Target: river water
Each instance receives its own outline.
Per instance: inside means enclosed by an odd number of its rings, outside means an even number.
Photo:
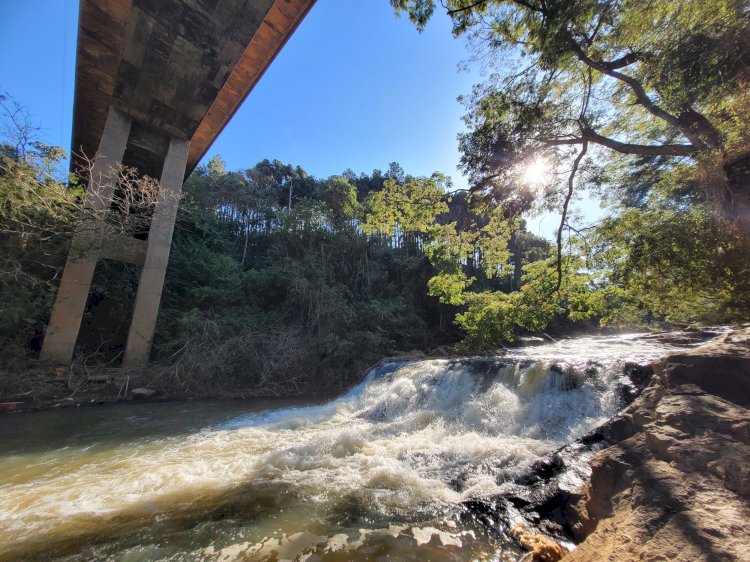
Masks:
[[[519,553],[512,545],[502,544],[490,530],[463,516],[465,500],[495,495],[543,455],[583,435],[615,414],[622,407],[623,363],[646,363],[681,347],[637,334],[577,338],[507,352],[505,356],[384,363],[369,373],[365,381],[340,398],[323,403],[281,401],[133,404],[6,416],[0,419],[0,559],[38,559],[138,561],[163,560],[515,560]]]

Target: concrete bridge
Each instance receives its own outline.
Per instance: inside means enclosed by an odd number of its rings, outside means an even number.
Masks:
[[[159,307],[182,184],[260,78],[316,0],[81,0],[80,6],[72,144],[74,171],[87,158],[94,160],[88,174],[87,206],[95,213],[110,208],[117,188],[113,165],[120,163],[160,180],[161,186],[146,239],[127,236],[97,236],[95,231],[82,231],[74,237],[39,359],[51,365],[70,365],[98,258],[113,259],[142,266],[123,363],[124,368],[137,368],[147,364]]]

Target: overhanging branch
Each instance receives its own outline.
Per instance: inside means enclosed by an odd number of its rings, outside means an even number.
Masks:
[[[573,163],[573,167],[568,178],[568,191],[564,202],[560,225],[557,232],[557,273],[558,275],[556,287],[556,291],[560,290],[562,282],[562,233],[567,220],[568,207],[573,195],[575,177],[582,159],[586,153],[588,148],[588,142],[584,140],[581,149]]]
[[[642,145],[638,144],[624,143],[599,134],[591,129],[584,129],[583,136],[585,140],[604,146],[618,152],[625,154],[633,154],[643,156],[692,156],[701,149],[691,144]]]
[[[617,70],[628,66],[638,61],[640,57],[637,53],[631,52],[617,59],[607,62],[601,62],[602,66],[610,70]]]
[[[461,12],[470,10],[484,3],[488,0],[479,0],[467,6],[450,10],[447,10],[447,15],[451,16]]]
[[[560,138],[537,138],[536,141],[547,146],[581,145],[590,142],[606,147],[617,152],[642,156],[667,156],[682,157],[695,155],[700,149],[690,144],[679,144],[645,145],[620,142],[614,139],[599,134],[589,128],[585,128],[580,137]]]
[[[693,124],[669,113],[652,100],[639,80],[615,70],[633,63],[628,61],[627,56],[608,63],[596,61],[589,57],[575,40],[570,37],[570,45],[572,50],[581,61],[591,68],[620,81],[628,85],[635,96],[638,103],[651,114],[665,121],[683,134],[697,150],[703,150],[709,147],[704,138],[706,134],[698,134],[693,128]],[[713,128],[709,126],[709,132],[713,134]],[[706,138],[711,139],[711,134]]]
[[[626,84],[630,87],[639,103],[649,112],[667,122],[676,128],[680,127],[677,117],[670,114],[659,106],[650,98],[640,82],[635,78],[619,72],[617,70],[606,65],[589,57],[575,40],[570,39],[570,44],[571,48],[578,58],[588,66],[604,74],[614,78]]]

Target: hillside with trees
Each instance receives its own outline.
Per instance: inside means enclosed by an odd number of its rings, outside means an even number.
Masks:
[[[750,308],[748,130],[750,41],[746,3],[739,0],[628,2],[533,0],[446,1],[455,36],[465,36],[488,70],[487,80],[464,97],[466,131],[459,136],[462,169],[469,179],[468,190],[455,190],[448,176],[414,177],[393,162],[386,171],[315,178],[299,166],[266,159],[245,170],[229,171],[219,156],[194,171],[184,186],[155,341],[153,384],[187,395],[212,395],[228,388],[273,394],[344,388],[369,364],[389,354],[449,346],[466,353],[494,350],[524,334],[597,327],[674,327],[747,321]],[[0,359],[6,371],[22,371],[37,354],[71,235],[87,215],[79,180],[57,171],[63,151],[34,141],[21,106],[3,95],[5,126],[0,171],[0,287]],[[138,274],[136,267],[100,259],[79,340],[76,365],[118,365],[126,333]],[[156,182],[121,169],[119,203],[102,220],[112,229],[139,237],[138,216],[147,216]],[[607,216],[593,225],[571,219],[572,200],[586,190],[602,199]],[[391,0],[393,7],[423,29],[437,9],[433,0]],[[561,213],[556,239],[548,242],[525,229],[528,217],[549,211]]]
[[[213,396],[229,389],[265,394],[281,394],[345,388],[370,364],[385,356],[416,349],[427,351],[447,345],[468,353],[495,349],[522,334],[550,330],[560,334],[583,321],[619,326],[659,326],[725,322],[743,319],[745,293],[736,291],[733,282],[743,266],[741,247],[702,206],[654,209],[630,207],[569,243],[575,252],[565,252],[561,286],[553,243],[527,232],[524,220],[472,192],[451,190],[450,180],[438,173],[429,178],[409,176],[394,162],[388,170],[315,179],[299,167],[266,160],[246,170],[229,172],[217,156],[190,176],[181,202],[155,344],[152,384],[174,394]],[[79,186],[58,181],[52,171],[61,151],[41,146],[19,157],[6,147],[0,178],[3,199],[2,362],[8,371],[22,371],[37,354],[70,237],[84,210]],[[137,267],[100,259],[81,332],[76,364],[90,368],[117,365],[121,355],[138,275]],[[123,229],[122,212],[105,219]]]

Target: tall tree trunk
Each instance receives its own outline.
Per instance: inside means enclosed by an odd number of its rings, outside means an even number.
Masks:
[[[244,245],[241,263],[244,266],[247,253],[248,244],[249,232],[249,225],[246,223],[244,228],[245,232]]]
[[[743,236],[746,249],[750,250],[750,153],[725,164],[724,169],[727,179],[725,192],[719,202],[723,213],[727,218],[736,221]]]

